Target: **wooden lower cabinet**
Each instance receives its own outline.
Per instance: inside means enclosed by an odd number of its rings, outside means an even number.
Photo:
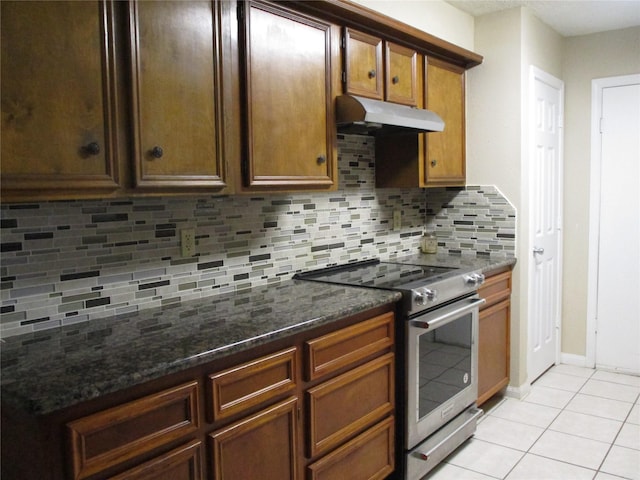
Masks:
[[[44,415],[32,415],[8,405],[2,405],[2,450],[1,475],[3,479],[74,480],[132,479],[137,480],[259,480],[332,479],[367,480],[384,478],[394,471],[395,366],[394,329],[394,304],[375,308],[194,367]]]
[[[210,458],[212,463],[211,468],[214,480],[250,479],[273,480],[294,480],[300,477],[297,472],[297,428],[298,398],[292,397],[269,408],[211,434],[211,447]]]
[[[479,406],[509,384],[510,364],[510,312],[511,270],[494,274],[488,275],[483,286],[479,289],[479,293],[486,301],[480,311],[479,319],[478,376],[478,398],[477,402]]]
[[[387,478],[395,469],[395,381],[394,304],[375,308],[194,367],[41,416],[32,415],[2,404],[2,453],[1,474],[3,479],[76,480],[254,480],[338,479],[367,480]]]

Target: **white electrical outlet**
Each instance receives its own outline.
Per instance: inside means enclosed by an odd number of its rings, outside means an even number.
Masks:
[[[393,213],[393,229],[394,231],[399,230],[401,229],[402,223],[402,214],[401,210],[394,210]]]
[[[182,229],[181,232],[181,251],[182,257],[191,257],[195,255],[195,229]]]

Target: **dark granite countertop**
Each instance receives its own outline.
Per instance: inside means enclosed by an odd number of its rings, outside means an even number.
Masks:
[[[8,338],[0,346],[2,402],[32,414],[41,415],[195,366],[318,326],[323,325],[371,308],[398,301],[402,297],[397,292],[319,283],[296,280],[287,281],[236,293],[215,295],[197,300],[124,314]],[[515,258],[495,259],[468,256],[417,254],[390,260],[416,264],[439,265],[486,272],[515,264]]]
[[[349,316],[361,311],[400,300],[400,293],[315,283],[309,288],[310,282],[290,280],[281,283],[231,294],[213,295],[203,299],[165,306],[8,338],[1,345],[1,388],[2,402],[32,414],[46,414],[69,406],[176,372]]]

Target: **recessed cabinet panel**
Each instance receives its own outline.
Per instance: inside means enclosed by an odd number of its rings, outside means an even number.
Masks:
[[[233,424],[228,427],[210,434],[212,446],[211,458],[213,478],[219,480],[258,479],[265,480],[293,480],[297,478],[297,418],[298,400],[293,397],[268,409]]]
[[[393,355],[390,353],[312,388],[307,392],[310,418],[310,433],[309,456],[313,457],[319,454],[327,452],[393,411],[395,394],[394,386]]]
[[[244,167],[245,187],[261,189],[261,187],[285,190],[304,188],[335,188],[335,124],[333,104],[332,65],[338,59],[337,41],[338,31],[329,24],[301,15],[277,5],[257,2],[243,2],[244,14],[244,46],[246,141],[247,156]]]
[[[383,99],[383,81],[384,77],[382,39],[347,28],[344,29],[345,49],[345,77],[346,84],[345,89],[346,93],[381,100]]]
[[[433,132],[426,134],[426,181],[428,185],[465,185],[466,176],[465,141],[465,73],[463,69],[428,57],[426,71],[426,107],[439,115],[445,123],[445,128],[443,132]]]
[[[111,132],[113,125],[113,54],[111,44],[113,17],[112,4],[105,2],[51,2],[1,1],[1,84],[2,136],[1,148],[3,201],[16,195],[42,194],[43,191],[67,193],[73,191],[116,190],[118,186]]]
[[[418,106],[418,85],[417,78],[418,56],[417,51],[389,42],[385,42],[386,67],[385,72],[386,96],[387,101],[413,106]]]
[[[202,445],[200,441],[193,441],[188,444],[161,455],[154,459],[114,477],[110,480],[203,480],[205,477],[203,473],[202,460]]]
[[[389,417],[342,446],[333,451],[308,467],[308,478],[315,480],[355,479],[378,480],[385,479],[394,469],[395,465],[394,450],[394,417]]]
[[[136,172],[136,186],[141,187],[202,187],[221,188],[225,186],[224,177],[220,75],[219,18],[220,2],[200,1],[144,1],[130,3],[130,19],[133,89],[133,114]]]

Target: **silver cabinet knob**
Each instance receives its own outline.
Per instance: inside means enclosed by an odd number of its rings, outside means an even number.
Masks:
[[[534,247],[533,249],[533,253],[536,254],[540,254],[540,255],[544,254],[544,248],[540,247]]]

